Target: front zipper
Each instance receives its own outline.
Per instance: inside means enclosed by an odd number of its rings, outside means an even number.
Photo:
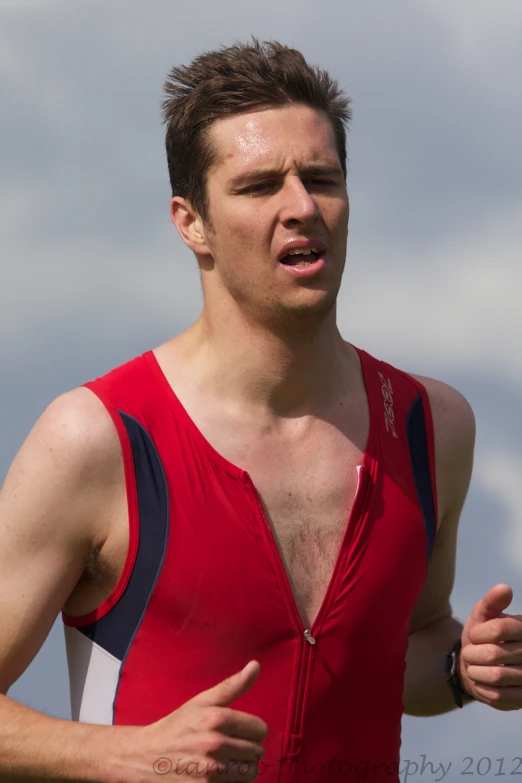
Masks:
[[[262,522],[268,534],[268,539],[279,574],[280,583],[284,589],[284,595],[289,609],[294,618],[301,640],[299,655],[295,698],[291,708],[290,731],[286,738],[282,753],[283,758],[294,757],[298,754],[304,716],[304,700],[310,657],[318,638],[314,630],[318,626],[327,610],[333,593],[338,581],[340,566],[344,559],[347,538],[350,534],[356,516],[365,513],[373,483],[370,471],[362,464],[359,469],[359,480],[353,505],[347,523],[334,568],[322,603],[310,629],[305,629],[294,598],[279,550],[258,493],[248,473],[246,476],[255,497]],[[292,743],[298,746],[293,748]]]
[[[310,657],[312,653],[312,648],[317,642],[308,629],[303,632],[303,639],[299,658],[297,686],[290,729],[290,735],[288,738],[287,746],[284,750],[284,755],[297,755],[299,751],[299,747],[288,746],[288,743],[300,742],[302,723],[302,719],[304,715],[304,701],[308,671]]]

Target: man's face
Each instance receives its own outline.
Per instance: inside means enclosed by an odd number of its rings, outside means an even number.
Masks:
[[[317,318],[323,319],[333,306],[338,292],[345,263],[349,208],[345,182],[331,125],[323,114],[302,104],[233,116],[216,122],[210,130],[210,139],[218,154],[216,163],[208,172],[207,189],[211,229],[204,232],[214,262],[213,271],[242,310],[260,322],[295,323]],[[291,249],[305,251],[301,255],[287,254]],[[313,247],[320,252],[308,253]]]

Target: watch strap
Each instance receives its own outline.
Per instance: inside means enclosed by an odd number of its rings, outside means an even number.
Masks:
[[[462,645],[461,639],[458,639],[453,645],[446,656],[445,667],[446,680],[451,691],[456,704],[459,708],[463,707],[464,699],[471,700],[475,700],[473,696],[464,690],[459,673],[459,657]]]

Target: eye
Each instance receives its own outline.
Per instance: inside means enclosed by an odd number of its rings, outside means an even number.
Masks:
[[[275,187],[275,183],[271,182],[262,182],[264,183],[259,183],[250,186],[242,191],[243,193],[252,194],[257,194],[265,192],[270,190]]]
[[[308,180],[307,179],[308,184],[315,187],[320,186],[328,186],[337,184],[332,180],[326,179],[324,179],[313,178]]]

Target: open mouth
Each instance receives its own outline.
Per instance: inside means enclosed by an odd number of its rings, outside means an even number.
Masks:
[[[280,260],[281,264],[289,266],[307,266],[316,262],[321,255],[319,251],[305,250],[297,252],[290,252]]]

